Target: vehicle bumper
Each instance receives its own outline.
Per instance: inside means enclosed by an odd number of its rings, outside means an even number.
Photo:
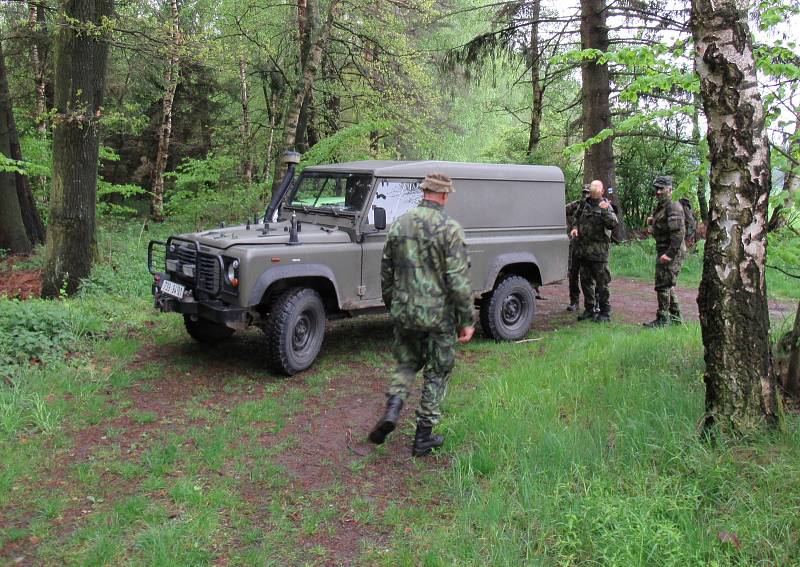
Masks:
[[[180,299],[160,291],[160,283],[169,277],[165,274],[158,274],[161,278],[153,285],[154,307],[164,313],[172,312],[187,315],[195,315],[200,318],[206,319],[232,327],[239,327],[248,323],[249,317],[248,309],[227,304],[220,300],[197,300],[190,295]]]

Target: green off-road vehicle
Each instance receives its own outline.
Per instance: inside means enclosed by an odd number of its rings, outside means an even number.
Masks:
[[[295,155],[289,156],[287,173],[261,221],[171,237],[165,242],[151,241],[148,253],[148,266],[154,277],[155,306],[163,312],[182,313],[188,334],[198,341],[211,344],[229,337],[253,324],[264,330],[267,356],[275,370],[291,375],[311,366],[322,346],[326,320],[381,311],[380,262],[388,226],[400,215],[418,204],[422,196],[419,184],[427,173],[440,172],[452,177],[456,190],[444,210],[464,227],[469,252],[471,282],[484,334],[496,340],[517,340],[528,334],[535,315],[536,287],[565,278],[568,244],[565,226],[565,195],[563,174],[557,167],[420,161],[366,161],[308,167],[294,180]]]

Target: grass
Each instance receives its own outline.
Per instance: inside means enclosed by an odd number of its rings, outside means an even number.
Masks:
[[[703,410],[702,357],[699,329],[696,325],[652,331],[614,325],[607,328],[580,326],[552,333],[541,346],[501,345],[474,367],[465,368],[451,389],[448,446],[452,466],[436,488],[452,500],[411,525],[413,537],[397,537],[397,548],[379,558],[385,565],[711,565],[791,565],[798,550],[796,509],[800,501],[800,483],[794,481],[800,465],[799,433],[796,415],[789,418],[787,432],[737,445],[710,446],[698,438],[696,423]],[[726,534],[735,534],[738,546],[729,542]]]
[[[177,228],[157,225],[146,235],[137,224],[122,224],[98,237],[102,260],[79,297],[55,303],[28,302],[23,318],[36,336],[14,335],[47,363],[27,364],[28,355],[6,357],[0,396],[0,559],[23,556],[32,564],[55,565],[312,565],[336,562],[326,542],[342,536],[340,520],[346,516],[369,535],[359,545],[355,563],[371,565],[796,565],[800,502],[800,425],[794,413],[787,416],[785,431],[738,443],[709,445],[697,438],[696,424],[703,411],[702,348],[697,324],[653,330],[621,325],[579,325],[551,332],[535,343],[497,344],[480,340],[464,347],[472,362],[460,356],[446,405],[444,455],[411,462],[403,473],[382,468],[400,437],[364,456],[353,455],[330,482],[307,492],[294,484],[285,457],[315,459],[301,440],[313,432],[301,419],[313,398],[311,415],[335,404],[372,403],[337,390],[357,365],[383,381],[389,358],[388,332],[369,320],[340,321],[315,369],[287,381],[262,372],[260,334],[246,333],[228,350],[200,349],[187,339],[179,317],[155,315],[151,307],[149,276],[142,265],[148,237],[160,238]],[[611,268],[617,276],[651,278],[654,251],[647,241],[614,248]],[[374,499],[368,489],[387,481],[386,474],[406,475],[412,494]],[[697,285],[702,267],[698,257],[688,257],[680,279],[683,285]],[[795,298],[799,293],[773,271],[768,272],[770,293]],[[52,345],[39,345],[48,337],[45,317],[60,331]],[[320,470],[335,469],[332,458],[318,462]],[[170,383],[170,405],[159,405]],[[411,424],[403,423],[400,433],[409,436]]]
[[[785,235],[775,235],[771,237],[767,272],[767,287],[770,297],[789,299],[800,299],[800,286],[797,279],[777,269],[781,268],[791,273],[798,273],[796,267],[800,262],[800,237],[794,237],[789,233]],[[612,276],[651,280],[654,274],[656,253],[653,238],[634,241],[612,247],[609,264]],[[696,288],[701,281],[703,268],[703,240],[685,257],[677,285]]]

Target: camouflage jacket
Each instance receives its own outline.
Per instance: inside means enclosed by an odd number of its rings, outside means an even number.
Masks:
[[[685,227],[684,212],[680,203],[671,201],[667,201],[658,204],[653,213],[652,233],[656,243],[656,249],[659,256],[664,254],[674,259],[681,250],[684,249]]]
[[[571,202],[567,204],[565,208],[566,215],[568,234],[571,229],[570,227],[573,225],[575,220],[582,210],[587,203],[587,199],[583,198]]]
[[[424,330],[451,330],[454,324],[457,330],[472,325],[472,294],[468,271],[468,260],[463,230],[457,222],[443,212],[441,206],[428,200],[423,200],[420,205],[401,216],[391,225],[383,251],[381,267],[381,279],[383,299],[394,322],[404,328]]]
[[[604,262],[608,260],[610,240],[612,231],[617,225],[618,221],[611,205],[604,209],[599,206],[600,200],[587,199],[586,204],[574,218],[572,228],[577,228],[578,232],[576,243],[576,253],[579,258],[589,261],[599,261]]]

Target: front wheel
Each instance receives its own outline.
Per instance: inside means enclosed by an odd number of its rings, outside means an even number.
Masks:
[[[487,336],[496,340],[520,340],[526,336],[532,325],[535,313],[535,291],[528,280],[519,276],[509,276],[502,280],[487,298],[483,300],[480,311],[480,318],[482,329]]]
[[[234,330],[222,324],[195,316],[189,315],[184,315],[184,322],[187,333],[198,342],[206,344],[214,344],[225,340],[233,336]]]
[[[321,298],[315,290],[307,288],[293,288],[283,293],[273,305],[270,311],[269,320],[265,330],[269,360],[274,369],[289,376],[309,368],[319,353],[323,341],[326,319],[324,306]]]

